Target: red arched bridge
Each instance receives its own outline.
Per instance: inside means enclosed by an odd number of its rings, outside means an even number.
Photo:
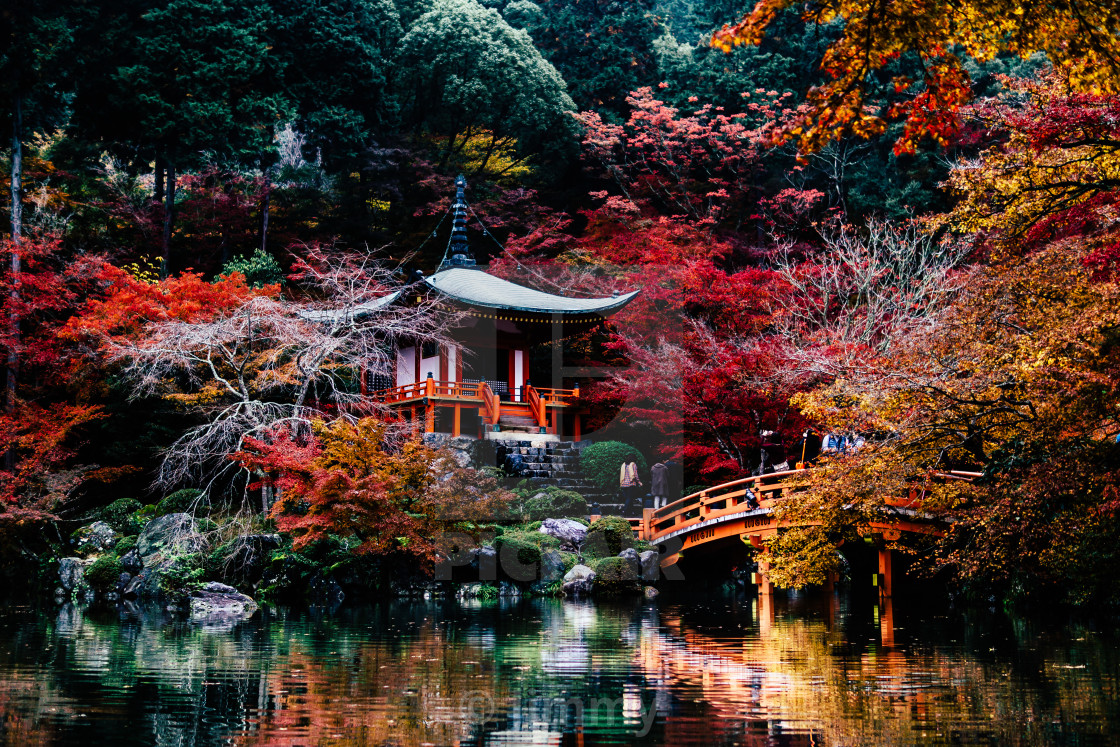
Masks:
[[[798,493],[806,491],[810,483],[812,470],[792,470],[746,478],[718,485],[684,497],[659,509],[645,509],[642,517],[629,519],[639,538],[666,549],[661,564],[663,570],[676,564],[682,552],[730,538],[738,538],[759,550],[767,539],[789,524],[781,524],[774,515],[773,507],[780,501],[795,500]],[[878,546],[879,572],[875,580],[884,596],[891,596],[893,580],[890,543],[899,539],[904,532],[941,536],[947,527],[945,521],[919,510],[917,495],[887,501],[881,520],[871,520],[861,531]],[[761,594],[769,594],[773,591],[764,566],[760,567],[756,580]],[[940,479],[971,480],[980,474],[971,472],[948,472],[935,475]]]

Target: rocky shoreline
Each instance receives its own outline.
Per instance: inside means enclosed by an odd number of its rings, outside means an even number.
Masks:
[[[101,519],[74,531],[69,544],[74,554],[58,560],[52,591],[56,603],[77,602],[105,606],[156,605],[166,613],[199,622],[246,618],[258,610],[259,600],[304,600],[335,605],[350,596],[361,598],[485,599],[543,597],[600,598],[630,596],[657,597],[660,572],[658,552],[639,543],[624,518],[606,517],[591,523],[579,519],[556,518],[510,527],[493,527],[475,537],[461,535],[460,546],[451,547],[429,573],[419,573],[415,563],[395,563],[346,555],[345,543],[300,553],[280,533],[244,533],[221,542],[220,525],[210,519],[176,510],[147,520],[134,536]]]

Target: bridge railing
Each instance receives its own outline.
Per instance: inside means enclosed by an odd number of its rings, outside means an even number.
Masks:
[[[779,472],[727,482],[689,495],[647,514],[648,518],[640,521],[637,527],[644,539],[654,542],[665,536],[701,523],[758,508],[767,509],[775,503],[808,489],[812,468]],[[916,485],[907,495],[884,499],[884,505],[894,508],[919,509],[927,492]],[[980,476],[977,472],[949,471],[931,473],[930,477],[936,480],[956,480],[971,481]]]
[[[806,489],[808,485],[808,470],[791,470],[745,478],[725,483],[691,494],[652,512],[644,533],[648,541],[655,541],[661,537],[699,523],[756,508],[769,508],[774,502]]]

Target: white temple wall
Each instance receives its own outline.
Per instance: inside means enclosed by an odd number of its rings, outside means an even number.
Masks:
[[[440,356],[437,354],[431,357],[425,357],[421,359],[420,374],[419,381],[425,380],[430,372],[435,380],[440,380]]]
[[[397,358],[396,375],[396,386],[402,386],[417,382],[415,364],[416,350],[414,346],[398,348]]]
[[[452,345],[447,348],[447,380],[451,382],[457,382],[458,378],[457,373],[459,350],[457,346]]]
[[[514,395],[517,401],[521,401],[521,387],[524,385],[526,376],[526,355],[524,350],[513,350],[513,369],[514,379],[512,383]]]

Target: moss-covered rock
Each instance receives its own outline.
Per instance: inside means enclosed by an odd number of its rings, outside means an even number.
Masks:
[[[195,489],[183,489],[174,492],[162,499],[157,505],[154,513],[156,517],[177,513],[187,513],[198,515],[205,513],[209,506],[204,499],[203,491]]]
[[[135,498],[121,498],[104,507],[100,512],[100,519],[109,525],[115,530],[125,535],[137,535],[142,530],[144,522],[136,513],[143,508],[143,504]]]
[[[525,502],[524,511],[530,519],[539,521],[549,518],[559,518],[573,516],[582,516],[588,514],[588,506],[582,495],[576,492],[564,490],[555,487],[551,487],[536,494]]]
[[[157,518],[151,521],[139,536],[137,542],[137,550],[147,566],[148,558],[157,554],[166,556],[175,555],[191,555],[202,551],[205,547],[205,540],[199,533],[194,517],[186,513],[172,513]]]
[[[628,521],[620,517],[602,517],[591,524],[588,528],[586,538],[580,550],[585,557],[600,558],[615,556],[623,550],[634,547],[637,539]]]
[[[112,553],[118,557],[123,557],[131,551],[136,549],[138,540],[137,536],[124,536],[113,546]]]
[[[538,531],[516,530],[507,530],[503,535],[495,539],[494,546],[498,552],[498,565],[502,573],[515,581],[528,582],[539,580],[541,573],[542,551],[559,550],[561,542],[556,538]]]
[[[85,571],[84,577],[87,583],[98,592],[106,592],[115,588],[123,571],[119,558],[114,555],[103,555],[92,563]]]
[[[607,557],[592,562],[590,566],[595,573],[593,584],[593,590],[596,595],[609,596],[621,596],[641,593],[642,585],[633,565],[625,558],[619,557]]]
[[[89,525],[80,528],[71,535],[71,542],[76,553],[82,557],[105,552],[111,549],[117,542],[119,535],[110,525],[103,521],[97,521]]]

